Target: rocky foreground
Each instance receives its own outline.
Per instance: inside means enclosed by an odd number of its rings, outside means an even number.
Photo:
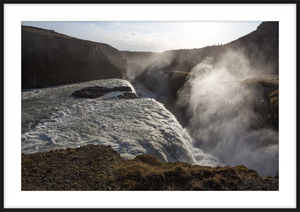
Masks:
[[[244,166],[228,167],[213,167],[194,165],[182,162],[174,162],[164,163],[158,160],[155,156],[147,155],[139,155],[131,160],[126,160],[121,157],[118,152],[113,149],[109,146],[99,145],[87,145],[79,148],[70,148],[32,154],[22,154],[22,190],[275,190],[279,191],[278,182],[278,174],[274,177],[270,176],[264,177],[259,176],[255,170],[249,169]]]

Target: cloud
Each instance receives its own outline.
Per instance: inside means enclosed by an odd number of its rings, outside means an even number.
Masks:
[[[124,43],[136,46],[154,46],[163,45],[164,43],[165,42],[175,38],[179,36],[171,33],[154,33],[142,35],[137,32],[125,32],[127,33],[122,32],[118,32],[118,41],[124,42]]]

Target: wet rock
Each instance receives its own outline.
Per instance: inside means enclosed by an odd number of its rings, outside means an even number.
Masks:
[[[122,99],[134,99],[138,98],[135,93],[131,93],[125,92],[127,93],[124,93],[120,95],[117,96],[117,98]]]
[[[109,88],[99,86],[95,86],[93,87],[86,87],[82,89],[78,90],[71,94],[73,95],[73,96],[81,98],[95,98],[103,96],[106,93],[120,91],[127,91],[132,92],[131,88],[127,86],[125,86]]]

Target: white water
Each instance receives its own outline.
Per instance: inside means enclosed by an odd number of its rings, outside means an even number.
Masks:
[[[116,96],[123,92],[113,92],[95,99],[76,98],[71,95],[73,92],[87,86],[96,86],[112,87],[129,85],[134,90],[130,83],[124,80],[111,79],[109,80],[101,80],[79,83],[42,89],[36,89],[22,92],[22,152],[27,153],[32,153],[70,147],[77,147],[88,144],[99,144],[110,145],[120,153],[124,158],[128,159],[140,154],[149,154],[157,156],[162,162],[175,161],[183,161],[188,163],[215,166],[220,164],[217,159],[201,150],[192,147],[192,141],[186,130],[182,128],[175,118],[163,105],[152,98],[143,98],[128,100],[116,99]],[[138,84],[142,97],[156,96],[148,91],[140,84]]]

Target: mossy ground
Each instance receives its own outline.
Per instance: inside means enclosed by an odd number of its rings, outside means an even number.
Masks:
[[[278,180],[268,175],[268,181],[258,175],[255,170],[249,169],[244,166],[228,167],[213,167],[194,165],[182,162],[175,162],[163,163],[154,156],[148,155],[139,155],[131,160],[125,160],[114,150],[111,147],[102,145],[87,145],[79,148],[59,150],[32,154],[22,154],[22,190],[278,190]]]

